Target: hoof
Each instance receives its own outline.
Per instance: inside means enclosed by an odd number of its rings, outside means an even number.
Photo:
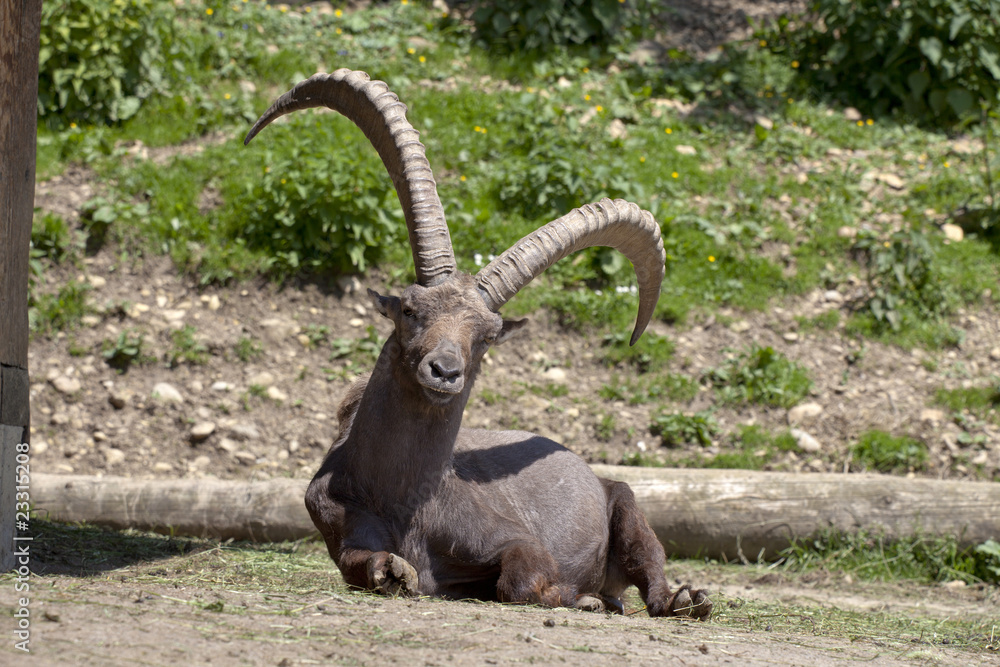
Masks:
[[[377,571],[374,575],[373,582],[377,590],[384,594],[392,596],[400,595],[409,596],[419,595],[418,586],[418,576],[416,571],[404,558],[391,553],[385,563],[385,569]]]
[[[698,620],[706,620],[711,617],[712,603],[706,591],[702,590],[692,590],[690,586],[684,585],[670,599],[666,616],[675,616],[688,617]]]
[[[577,610],[592,612],[604,612],[606,608],[604,602],[601,598],[585,594],[577,596],[574,606]]]

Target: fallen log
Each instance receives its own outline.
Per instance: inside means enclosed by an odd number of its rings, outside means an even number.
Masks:
[[[591,467],[601,476],[629,482],[652,527],[670,555],[752,560],[772,559],[795,538],[805,538],[828,529],[849,532],[862,528],[882,532],[888,537],[925,536],[953,536],[964,546],[1000,538],[1000,484],[856,474],[803,474],[729,470],[641,468],[597,465]],[[285,479],[251,482],[202,479],[146,480],[116,477],[34,474],[30,485],[36,516],[64,522],[85,522],[119,528],[127,527],[179,535],[270,541],[298,539],[317,533],[302,503],[307,480]]]

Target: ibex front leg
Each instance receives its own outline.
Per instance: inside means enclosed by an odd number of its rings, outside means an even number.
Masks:
[[[500,563],[501,571],[497,586],[497,597],[502,602],[528,603],[556,607],[572,604],[572,592],[561,590],[558,584],[558,565],[548,551],[534,539],[529,538],[510,542],[502,549]]]
[[[364,549],[343,549],[337,563],[345,581],[349,585],[370,590],[375,590],[387,595],[400,595],[413,596],[420,595],[418,577],[415,568],[401,556],[385,551],[372,551]]]

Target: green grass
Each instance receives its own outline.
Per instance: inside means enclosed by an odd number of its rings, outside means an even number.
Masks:
[[[889,473],[898,473],[923,469],[927,461],[928,455],[927,445],[921,441],[907,436],[893,436],[883,431],[871,430],[862,434],[856,443],[851,446],[852,462],[857,464],[861,469]]]
[[[813,386],[806,369],[770,347],[761,347],[754,344],[748,349],[705,374],[705,378],[716,390],[722,401],[734,403],[747,402],[786,408],[792,407],[803,400]]]
[[[954,413],[969,413],[980,419],[990,419],[995,422],[1000,422],[1000,381],[985,386],[953,389],[951,390],[940,388],[935,391],[934,402]]]

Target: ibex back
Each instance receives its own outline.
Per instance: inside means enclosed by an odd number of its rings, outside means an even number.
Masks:
[[[713,605],[705,592],[684,586],[672,593],[664,576],[664,552],[625,484],[597,478],[583,460],[553,441],[521,431],[488,431],[461,428],[462,416],[485,352],[520,329],[526,320],[505,320],[496,312],[525,285],[554,262],[579,249],[599,245],[617,248],[631,260],[637,272],[640,302],[632,343],[641,335],[655,308],[664,271],[664,253],[659,227],[651,215],[630,202],[606,200],[574,210],[520,240],[473,277],[457,270],[444,213],[424,148],[405,116],[406,108],[384,83],[345,69],[309,78],[278,99],[250,130],[246,143],[276,117],[300,109],[324,105],[341,113],[358,125],[376,148],[395,185],[406,220],[418,281],[397,297],[368,292],[376,309],[395,324],[371,374],[351,387],[339,410],[341,432],[307,490],[306,506],[348,584],[389,594],[430,595],[622,611],[621,594],[630,584],[638,587],[650,615],[707,618]]]

